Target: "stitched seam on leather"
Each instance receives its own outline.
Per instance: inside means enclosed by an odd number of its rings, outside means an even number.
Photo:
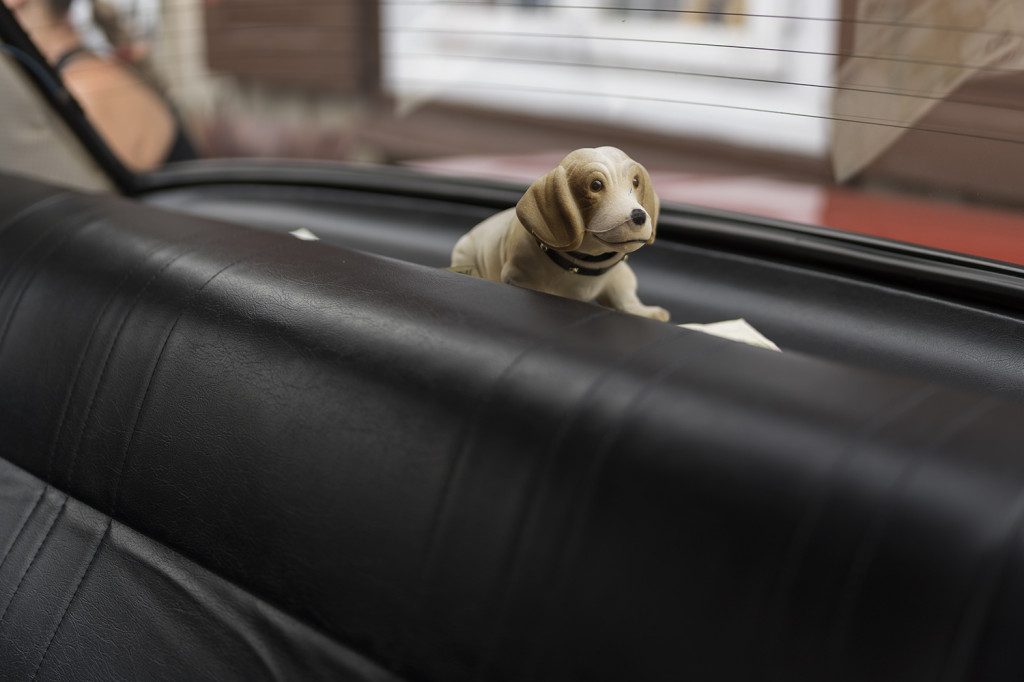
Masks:
[[[145,390],[130,431],[131,435],[118,467],[111,510],[108,515],[115,520],[120,507],[123,477],[128,465],[135,440],[138,425],[148,405],[148,398],[168,345],[178,324],[193,302],[210,283],[230,269],[246,261],[276,250],[301,248],[305,246],[300,242],[291,243],[286,242],[273,245],[241,257],[225,266],[212,275],[201,287],[188,296],[182,304],[175,322],[168,331],[149,376]],[[361,657],[377,666],[389,676],[384,679],[400,680],[397,663],[386,664],[338,638],[338,633],[323,630],[294,615],[288,610],[275,604],[265,597],[233,581],[229,582],[261,602],[268,604],[308,627],[312,627],[340,645],[350,649]],[[164,545],[200,566],[206,567],[203,563],[188,557],[178,548],[172,545]],[[612,311],[602,310],[589,317],[593,317],[608,314]],[[213,575],[221,576],[218,571],[207,568]]]
[[[299,618],[286,609],[238,583],[223,576],[218,572],[206,567],[200,562],[188,556],[173,545],[160,541],[131,525],[120,521],[98,510],[87,503],[72,496],[66,496],[65,503],[72,501],[104,516],[107,520],[107,531],[103,540],[109,540],[114,530],[115,522],[121,528],[142,538],[153,545],[163,548],[171,553],[175,559],[184,562],[187,567],[196,567],[218,581],[230,586],[257,605],[257,610],[262,612],[262,604],[281,614],[295,623],[330,640],[331,644],[343,649],[362,660],[377,667],[382,676],[372,678],[392,682],[404,682],[406,678],[398,676],[382,661],[361,650],[353,644],[337,637],[334,633],[328,632]],[[42,480],[12,462],[11,466],[16,468],[37,480]],[[44,490],[56,490],[53,486],[45,485]],[[2,661],[0,661],[0,679],[3,672]],[[114,551],[118,551],[115,544]]]
[[[174,322],[167,332],[147,381],[145,390],[136,411],[134,420],[129,431],[130,437],[123,451],[116,475],[109,514],[115,516],[119,508],[123,476],[137,433],[137,427],[146,408],[153,382],[158,372],[168,345],[182,317],[190,308],[193,301],[205,290],[208,285],[225,272],[241,263],[269,252],[284,248],[293,248],[299,245],[285,242],[253,252],[226,265],[212,275],[183,301]]]
[[[33,671],[31,679],[36,680],[50,649],[68,614],[72,605],[76,600],[87,575],[91,572],[97,558],[108,537],[111,530],[113,519],[108,517],[105,530],[93,551],[88,563],[76,582],[74,589],[63,610],[60,618],[50,634],[42,654]]]
[[[57,448],[63,434],[72,396],[77,385],[85,359],[92,346],[101,321],[114,298],[128,278],[139,268],[156,249],[153,250],[138,261],[122,278],[114,289],[108,296],[103,307],[96,317],[88,336],[88,340],[78,357],[72,378],[68,385],[62,405],[61,416],[47,457],[46,476],[48,481],[52,481],[52,467]],[[69,468],[67,484],[72,482],[72,471],[74,467],[74,460],[77,456],[77,445]],[[111,344],[111,348],[115,345],[120,331],[120,327]],[[102,382],[103,372],[97,384],[97,389]],[[134,307],[134,300],[132,305],[129,309],[126,318]]]
[[[979,641],[985,629],[992,621],[991,613],[1002,582],[1016,553],[1024,522],[1024,494],[1019,494],[1010,506],[1012,520],[1002,538],[1002,545],[991,567],[979,570],[980,574],[973,583],[984,582],[973,590],[964,611],[958,619],[955,631],[944,660],[942,672],[938,680],[967,680],[972,663],[976,660],[980,646]]]
[[[992,409],[993,405],[990,400],[982,400],[971,410],[960,415],[931,433],[902,461],[900,470],[887,488],[892,494],[884,496],[880,504],[873,509],[858,543],[857,550],[846,573],[835,610],[835,616],[830,622],[827,649],[832,661],[841,660],[836,657],[856,615],[859,604],[859,598],[871,565],[873,564],[888,527],[897,493],[905,488],[909,478],[913,473],[924,456],[932,453],[950,438],[968,427]]]
[[[11,597],[0,616],[0,627],[2,627],[5,621],[10,608],[17,596],[26,577],[31,571],[42,549],[50,538],[65,510],[69,496],[65,496],[60,508],[52,520],[46,533],[40,543],[38,544],[17,583]],[[47,490],[51,487],[47,485]]]
[[[929,398],[938,388],[930,384],[902,393],[891,402],[883,404],[851,434],[844,447],[840,448],[836,460],[822,478],[823,482],[816,494],[807,504],[808,508],[791,534],[784,559],[780,563],[765,611],[769,612],[761,618],[777,621],[782,619],[800,574],[808,548],[819,526],[823,510],[831,498],[836,471],[847,465],[850,458],[864,442]],[[752,654],[754,667],[762,667],[778,646],[783,630],[777,623],[769,622],[765,630],[768,634]]]
[[[201,248],[237,237],[238,233],[230,233],[195,245],[194,247],[177,255],[158,269],[137,292],[122,319],[107,349],[101,371],[86,408],[77,437],[74,442],[67,469],[66,484],[69,489],[72,485],[82,442],[91,420],[96,399],[102,388],[114,350],[128,321],[142,297],[156,279],[177,261]],[[91,347],[102,317],[125,281],[145,262],[149,256],[162,246],[144,256],[122,279],[108,298],[103,309],[98,315],[90,334],[88,343],[79,358],[74,377],[67,392],[57,434],[52,442],[47,465],[47,476],[50,476],[52,463],[64,429],[65,421],[73,392],[77,385],[79,376],[88,352]],[[172,243],[177,245],[195,234]]]
[[[131,435],[118,467],[111,509],[106,515],[116,522],[120,504],[123,476],[127,466],[137,433],[137,427],[147,406],[149,394],[168,345],[180,320],[196,297],[211,283],[218,277],[239,264],[266,253],[285,248],[304,248],[304,244],[296,240],[288,240],[256,251],[239,258],[223,267],[215,273],[199,288],[190,294],[182,304],[175,322],[168,331],[152,369],[147,385],[130,431]],[[277,606],[264,597],[233,581],[229,582],[261,602],[271,605],[308,627],[314,627],[284,608]],[[351,650],[366,660],[371,662],[390,674],[391,667],[372,658],[352,645],[341,643],[336,633],[325,633],[330,639]],[[197,565],[205,567],[203,563],[189,558],[178,548],[172,545],[161,543]],[[211,574],[219,576],[219,572],[207,568]],[[387,679],[399,680],[397,676],[393,675]],[[131,524],[124,523],[125,527],[132,528]]]
[[[493,654],[504,632],[502,626],[513,599],[513,589],[523,571],[519,558],[527,541],[527,530],[534,522],[531,512],[534,508],[534,501],[546,467],[558,458],[561,443],[566,439],[570,426],[578,420],[583,413],[583,404],[589,404],[585,398],[591,395],[620,368],[642,354],[650,353],[652,348],[675,341],[680,335],[675,333],[649,341],[618,357],[611,363],[603,367],[599,375],[591,382],[580,400],[576,401],[561,421],[545,447],[543,456],[538,459],[522,499],[511,537],[508,561],[504,562],[495,583],[502,594],[492,597],[488,604],[497,601],[497,607],[485,609],[496,616],[490,629],[490,633],[482,647],[482,653],[473,679],[487,680]]]
[[[13,550],[13,549],[20,539],[22,534],[27,527],[29,522],[38,509],[48,487],[44,485],[40,490],[29,512],[23,519],[10,544],[5,552],[3,557],[0,557],[0,570],[3,567]]]
[[[448,467],[436,507],[431,516],[427,542],[415,587],[403,616],[405,623],[395,658],[395,669],[401,671],[410,648],[407,643],[413,618],[421,609],[438,557],[439,548],[445,525],[444,519],[453,503],[450,498],[454,495],[453,486],[469,455],[471,443],[475,441],[475,435],[479,428],[480,417],[495,399],[498,394],[499,388],[516,367],[530,355],[559,341],[565,332],[611,313],[608,309],[600,309],[595,312],[560,328],[555,333],[541,340],[535,341],[512,360],[493,381],[485,397],[478,401],[459,441],[457,453]]]
[[[15,225],[27,217],[36,212],[46,210],[51,204],[69,201],[72,194],[65,193],[47,197],[36,203],[23,208],[6,222],[0,225],[0,242],[4,232],[9,229],[13,229]],[[44,237],[42,229],[39,235],[39,240]],[[37,240],[33,245],[39,241]]]
[[[22,301],[35,279],[50,257],[74,236],[88,225],[90,221],[86,220],[74,228],[66,231],[54,242],[46,252],[40,255],[39,260],[28,276],[22,288],[14,298],[12,306],[0,328],[0,355],[1,353],[15,315],[20,306]],[[6,281],[3,287],[0,287],[0,293],[6,288]],[[18,269],[11,267],[11,274]],[[43,241],[41,238],[39,242],[35,242],[33,246]]]
[[[0,292],[7,286],[7,282],[33,249],[41,242],[49,236],[50,231],[53,227],[53,222],[46,226],[51,229],[41,229],[36,232],[36,239],[25,249],[16,258],[0,281]],[[61,195],[57,197],[49,197],[38,204],[34,204],[23,209],[5,224],[0,226],[0,242],[3,242],[3,230],[10,229],[24,218],[37,212],[45,210],[49,204],[60,203],[55,200],[67,200],[68,195]]]
[[[574,493],[569,506],[571,516],[562,550],[557,558],[552,578],[539,604],[537,621],[542,625],[529,650],[524,657],[525,679],[534,679],[540,676],[535,673],[545,649],[545,643],[548,647],[558,631],[554,624],[558,619],[557,603],[569,576],[569,568],[575,560],[584,536],[588,515],[584,513],[593,503],[593,499],[602,474],[614,452],[614,445],[622,436],[624,426],[634,420],[629,418],[651,391],[656,387],[662,385],[679,371],[696,362],[706,362],[726,349],[727,345],[723,344],[701,355],[688,355],[668,365],[641,386],[631,398],[619,418],[602,438],[600,445],[596,447],[589,467],[582,474],[582,483]],[[678,335],[682,336],[689,332],[680,330]]]

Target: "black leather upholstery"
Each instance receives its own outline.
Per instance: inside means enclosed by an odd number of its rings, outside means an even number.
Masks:
[[[1018,680],[1024,671],[1024,593],[1022,405],[991,396],[792,354],[776,354],[590,306],[377,256],[169,212],[113,197],[84,196],[5,176],[0,181],[0,672],[3,679],[678,680]]]
[[[743,317],[785,349],[873,370],[899,374],[1024,401],[1024,268],[941,253],[916,254],[920,249],[798,226],[749,224],[742,216],[716,216],[664,206],[659,220],[657,241],[632,256],[631,264],[638,275],[643,301],[670,309],[673,321],[704,323]],[[449,180],[366,172],[358,177],[329,168],[213,162],[166,172],[166,185],[143,198],[154,204],[285,233],[304,226],[329,243],[438,267],[447,266],[454,241],[479,221],[515,203],[524,187],[454,184]]]

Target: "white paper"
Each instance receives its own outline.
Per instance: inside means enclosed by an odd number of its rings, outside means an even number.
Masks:
[[[301,240],[308,241],[316,241],[320,239],[312,232],[306,228],[300,228],[290,232],[291,235]]]
[[[779,347],[760,333],[756,329],[743,319],[737,319],[707,324],[682,324],[678,326],[743,343],[780,352]]]

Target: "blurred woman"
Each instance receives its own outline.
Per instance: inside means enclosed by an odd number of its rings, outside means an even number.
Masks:
[[[104,57],[85,48],[79,35],[67,15],[72,0],[3,0],[43,55],[60,74],[66,86],[82,107],[93,126],[121,161],[130,169],[136,171],[151,170],[167,162],[194,158],[195,154],[177,117],[167,101],[121,61]]]

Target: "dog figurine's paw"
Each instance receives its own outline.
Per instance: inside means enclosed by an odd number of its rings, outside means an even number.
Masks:
[[[451,268],[475,268],[481,277],[584,301],[595,301],[608,307],[659,320],[668,320],[668,312],[656,306],[644,306],[636,297],[637,282],[625,256],[654,241],[660,203],[645,168],[614,147],[578,149],[565,157],[557,167],[534,182],[515,207],[482,221],[456,243],[452,253]]]
[[[652,319],[667,322],[670,318],[670,312],[659,306],[638,305],[630,307],[624,310],[625,312]]]

